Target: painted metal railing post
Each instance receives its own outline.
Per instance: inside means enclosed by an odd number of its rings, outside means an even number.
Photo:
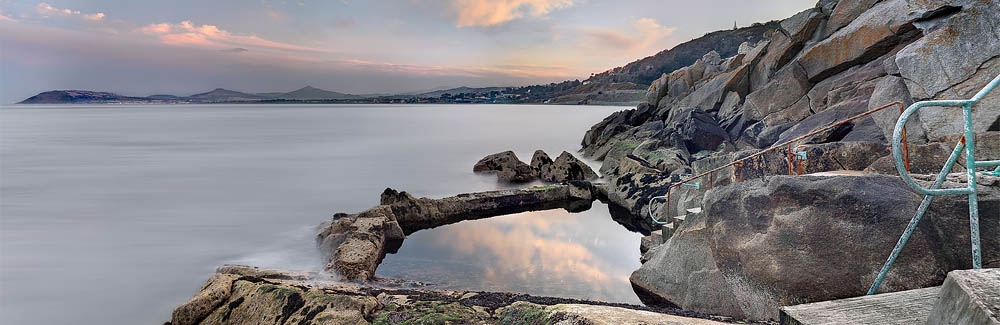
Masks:
[[[976,174],[976,167],[983,167],[1000,166],[1000,161],[975,161],[975,135],[973,125],[972,108],[988,94],[1000,84],[1000,75],[998,75],[972,98],[968,100],[938,100],[917,102],[901,112],[893,133],[892,154],[896,168],[902,180],[917,192],[925,196],[915,214],[869,290],[868,295],[875,294],[895,260],[929,205],[932,197],[938,195],[967,194],[969,203],[970,235],[973,270],[981,268],[981,255]],[[964,130],[962,140],[956,147],[938,176],[931,188],[925,188],[916,183],[909,174],[908,158],[902,152],[905,147],[905,126],[911,115],[921,108],[929,106],[950,107],[962,107]],[[950,171],[958,156],[965,151],[967,184],[965,188],[939,188],[944,179]]]
[[[970,234],[972,257],[972,265],[973,269],[981,269],[981,250],[980,245],[979,222],[976,174],[975,147],[975,134],[973,129],[972,108],[974,102],[970,101],[963,106],[964,110],[965,124],[966,156],[967,181],[969,185],[969,192],[968,196],[969,200]],[[996,80],[1000,80],[999,75]]]
[[[932,201],[933,195],[925,195],[923,199],[897,243],[866,295],[871,295],[875,293],[879,287],[901,251]],[[964,152],[966,146],[964,137],[956,146],[946,162],[944,167],[937,176],[931,188],[939,188],[942,184],[953,167],[960,155]]]

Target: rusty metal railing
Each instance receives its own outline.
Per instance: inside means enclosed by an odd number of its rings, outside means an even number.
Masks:
[[[799,174],[803,173],[801,161],[806,159],[805,152],[792,153],[792,144],[843,125],[893,106],[898,106],[901,114],[904,112],[904,106],[902,102],[896,101],[853,116],[787,141],[781,144],[771,146],[758,152],[724,165],[668,185],[665,195],[651,197],[647,206],[649,217],[654,223],[662,225],[669,223],[669,211],[671,191],[677,186],[685,186],[700,189],[702,183],[698,182],[690,183],[708,175],[709,181],[708,188],[714,187],[714,173],[733,166],[732,179],[736,182],[742,182],[742,173],[737,174],[736,169],[742,166],[744,162],[783,147],[787,149],[788,174]],[[665,204],[664,208],[666,216],[664,221],[657,220],[653,214],[653,201],[664,198]],[[902,154],[905,170],[910,171],[908,147],[906,137],[906,130],[904,125],[901,132],[902,144]]]

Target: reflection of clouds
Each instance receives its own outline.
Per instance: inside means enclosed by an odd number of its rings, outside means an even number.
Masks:
[[[581,243],[574,240],[575,230],[587,226],[579,221],[582,216],[570,214],[562,210],[547,210],[469,222],[464,222],[448,226],[449,230],[438,232],[433,238],[431,244],[457,256],[452,257],[467,260],[477,260],[485,269],[483,284],[492,283],[507,285],[513,282],[529,283],[543,278],[563,282],[574,282],[580,284],[588,284],[596,291],[619,291],[614,288],[628,283],[627,271],[616,272],[611,264],[592,252],[592,246],[604,244],[604,240],[583,238]],[[608,275],[609,268],[616,274]]]

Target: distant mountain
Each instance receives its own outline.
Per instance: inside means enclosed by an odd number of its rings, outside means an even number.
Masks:
[[[300,100],[319,100],[342,99],[357,99],[364,98],[361,96],[353,95],[330,91],[309,86],[307,86],[297,90],[275,96],[277,99]]]
[[[95,103],[135,102],[144,102],[149,100],[144,98],[124,96],[107,92],[101,92],[74,90],[56,90],[52,91],[43,92],[19,102],[18,104],[59,104],[76,103],[80,104]]]
[[[163,94],[158,94],[156,95],[152,95],[145,98],[151,99],[162,100],[171,101],[175,101],[181,99],[181,97],[173,95]]]
[[[251,101],[256,101],[266,99],[266,97],[255,94],[251,94],[219,88],[205,93],[196,94],[186,97],[187,100],[201,102],[228,102]]]
[[[461,87],[446,89],[420,93],[414,95],[417,97],[432,98],[436,98],[442,95],[447,93],[452,95],[466,93],[488,93],[492,91],[502,91],[507,89],[510,87],[485,87],[481,88]]]

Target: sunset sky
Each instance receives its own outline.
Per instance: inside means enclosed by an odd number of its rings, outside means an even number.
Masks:
[[[187,95],[220,87],[247,92],[288,91],[307,85],[354,94],[397,93],[460,86],[495,86],[522,85],[576,79],[622,65],[715,30],[731,28],[735,20],[740,26],[787,17],[816,4],[814,0],[700,0],[696,1],[504,0],[292,1],[164,1],[78,0],[14,1],[0,0],[0,103],[8,104],[51,89],[80,89],[117,92],[126,95],[176,94]]]

